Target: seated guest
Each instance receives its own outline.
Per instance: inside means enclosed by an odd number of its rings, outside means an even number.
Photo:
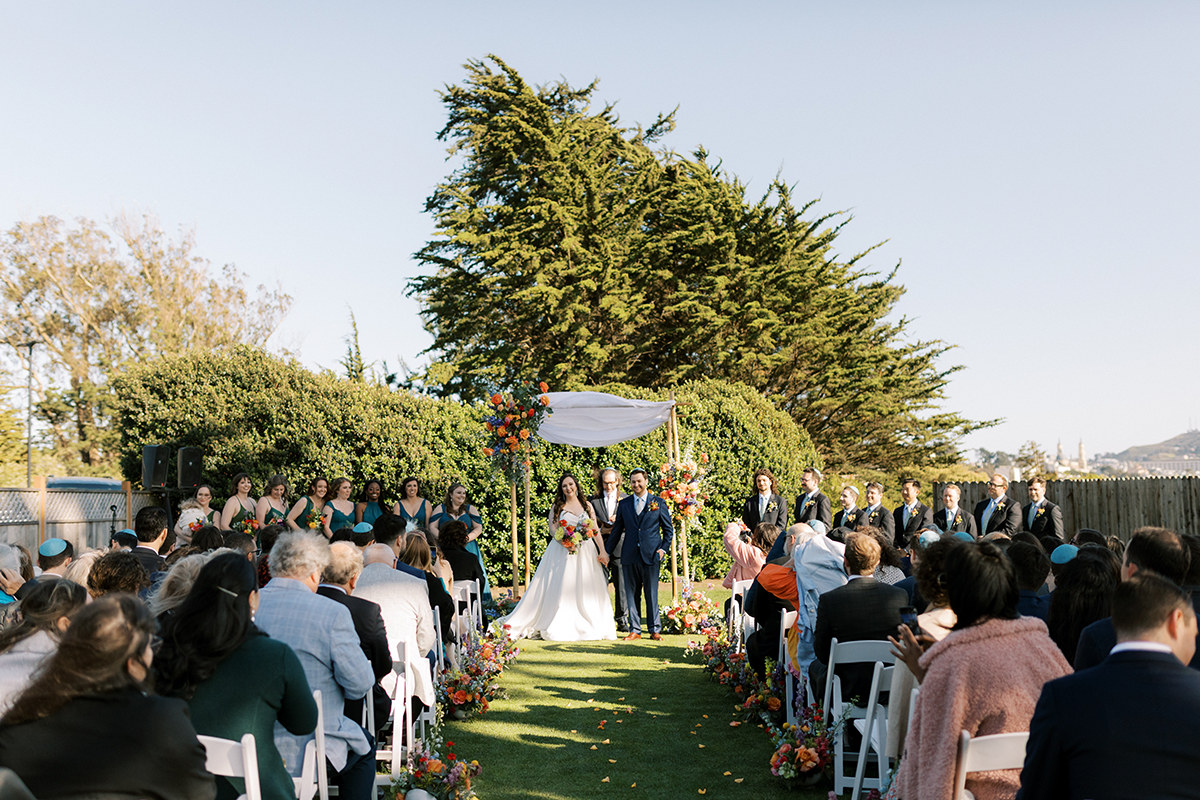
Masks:
[[[240,553],[252,564],[256,563],[258,549],[255,540],[253,536],[239,531],[232,531],[225,534],[223,540],[223,547]]]
[[[1106,545],[1110,551],[1112,551],[1119,559],[1123,559],[1124,555],[1125,545],[1124,541],[1115,535],[1111,535],[1106,538]]]
[[[1039,591],[1045,583],[1050,570],[1050,561],[1044,550],[1038,545],[1032,545],[1025,542],[1015,542],[1008,550],[1006,554],[1013,564],[1016,571],[1020,595],[1018,611],[1022,616],[1035,617],[1047,621],[1051,595],[1040,595]]]
[[[755,620],[757,628],[746,641],[747,661],[761,679],[765,677],[765,660],[767,656],[777,654],[781,632],[782,612],[796,610],[798,606],[798,587],[791,557],[797,540],[801,535],[812,535],[812,528],[804,523],[796,523],[785,536],[784,553],[780,558],[767,563],[754,579],[755,591],[746,593],[747,611]]]
[[[337,542],[330,545],[330,564],[323,570],[322,581],[317,590],[317,594],[343,604],[350,611],[361,648],[372,665],[376,681],[372,691],[376,727],[375,736],[386,723],[391,710],[391,702],[380,681],[391,673],[393,661],[379,604],[352,595],[363,567],[362,553],[350,542]],[[362,719],[362,700],[346,700],[345,715],[354,721]]]
[[[890,538],[878,529],[866,527],[857,532],[873,536],[880,545],[881,550],[880,561],[873,576],[876,580],[889,585],[896,585],[906,577],[902,568],[904,555],[893,544]]]
[[[61,636],[68,626],[70,617],[88,601],[87,591],[81,586],[68,579],[38,583],[27,592],[20,603],[20,620],[0,632],[0,714],[7,710],[20,692],[24,690],[43,661],[56,651]]]
[[[879,563],[881,552],[880,544],[873,536],[857,532],[846,537],[844,566],[849,579],[848,583],[821,596],[818,605],[814,643],[816,659],[811,670],[814,686],[824,686],[832,639],[836,637],[839,642],[866,640],[885,640],[901,625],[900,609],[907,605],[907,594],[902,590],[872,578]],[[871,664],[849,664],[836,670],[842,682],[842,697],[848,700],[855,698],[866,702],[872,678]]]
[[[61,578],[74,559],[74,549],[70,542],[59,538],[49,538],[38,547],[37,563],[41,571],[39,577],[52,578]]]
[[[150,611],[161,624],[163,617],[183,603],[191,589],[195,579],[202,568],[212,556],[212,553],[195,553],[186,556],[170,567],[150,596],[148,603]]]
[[[754,530],[759,524],[768,523],[779,529],[785,528],[788,515],[787,500],[780,494],[775,478],[769,469],[761,468],[753,475],[753,493],[744,501],[741,519],[747,529]]]
[[[287,645],[269,638],[254,626],[252,619],[259,600],[254,568],[239,552],[224,552],[211,558],[202,568],[187,598],[161,629],[162,643],[154,662],[157,692],[187,701],[196,733],[237,741],[247,732],[255,736],[262,797],[288,800],[294,796],[294,785],[273,742],[276,722],[295,735],[311,733],[317,722],[316,704],[296,654]],[[233,800],[245,792],[241,779],[217,778],[218,797]]]
[[[361,650],[350,612],[341,604],[315,594],[323,572],[330,562],[329,544],[324,537],[298,531],[279,535],[270,555],[271,582],[259,592],[259,605],[254,622],[265,634],[289,646],[299,658],[310,688],[321,691],[327,761],[334,774],[333,783],[338,786],[339,796],[359,800],[372,800],[375,796],[374,741],[359,723],[344,716],[345,700],[364,698],[375,681],[370,663]],[[293,776],[299,775],[305,745],[311,737],[297,737],[276,729],[275,744]]]
[[[112,534],[110,540],[110,550],[119,550],[132,551],[137,545],[139,540],[132,529],[121,529]]]
[[[1102,546],[1107,546],[1105,536],[1099,531],[1088,528],[1080,528],[1070,542],[1077,547],[1082,547],[1087,544],[1094,544]]]
[[[433,566],[432,572],[440,578],[448,593],[453,594],[453,568],[441,553],[440,549],[437,545],[436,537],[426,529],[416,528],[412,533],[421,535],[426,541],[430,549]]]
[[[160,554],[168,536],[168,515],[164,508],[148,506],[137,511],[134,522],[134,531],[138,539],[138,545],[132,550],[154,582],[156,574],[165,568],[165,558]]]
[[[155,623],[142,602],[131,596],[115,594],[100,598],[76,612],[55,653],[0,721],[0,763],[17,773],[35,796],[46,798],[74,796],[152,797],[167,800],[193,800],[215,796],[214,778],[205,769],[205,752],[188,717],[184,701],[150,694],[147,679],[154,655],[150,645]]]
[[[284,533],[288,532],[288,527],[283,524],[272,524],[259,530],[258,537],[260,551],[257,562],[256,572],[259,588],[264,587],[271,577],[269,565],[269,554],[279,536]]]
[[[959,736],[964,729],[974,736],[1026,731],[1043,684],[1070,672],[1070,667],[1048,635],[1042,620],[1018,617],[1019,590],[1013,565],[991,542],[954,544],[945,557],[946,594],[957,619],[953,632],[924,651],[906,625],[900,627],[902,660],[922,685],[897,777],[899,794],[905,798],[948,798],[952,796]],[[977,800],[997,800],[1014,795],[1019,778],[1015,770],[971,773],[966,784]]]
[[[411,566],[400,558],[401,554],[407,549],[408,539],[410,534],[406,529],[404,521],[401,517],[393,514],[385,514],[377,518],[374,528],[375,543],[387,546],[391,549],[395,558],[395,569],[415,577],[424,580],[425,576],[421,570]]]
[[[1073,663],[1081,631],[1092,623],[1110,616],[1113,594],[1120,579],[1121,566],[1114,555],[1104,547],[1088,545],[1080,549],[1076,557],[1064,566],[1057,579],[1055,591],[1051,594],[1048,614],[1046,622],[1050,635],[1069,662]]]
[[[128,551],[110,551],[97,559],[87,577],[87,589],[94,599],[110,593],[124,593],[138,595],[150,586],[150,577],[136,556]]]
[[[905,591],[909,598],[909,605],[913,606],[920,612],[925,609],[926,601],[917,589],[917,580],[916,575],[922,555],[925,549],[942,538],[941,532],[934,528],[928,528],[921,531],[915,536],[910,539],[906,551],[912,574],[894,584]]]
[[[220,548],[224,546],[224,536],[220,530],[214,526],[204,526],[195,532],[192,537],[191,546],[202,552],[209,552]]]
[[[403,562],[421,571],[426,581],[431,607],[438,615],[441,622],[444,641],[450,641],[455,605],[441,578],[432,572],[433,568],[432,556],[427,542],[422,535],[413,534],[406,537],[407,543],[399,558]]]
[[[450,563],[456,581],[474,580],[483,586],[483,573],[477,557],[466,548],[468,534],[466,524],[454,520],[442,524],[438,534],[439,547],[445,559]]]
[[[797,627],[795,666],[802,674],[807,675],[815,658],[814,633],[820,596],[847,583],[847,578],[844,565],[845,559],[845,546],[843,540],[835,540],[832,535],[815,534],[804,537],[802,530],[793,549],[792,561],[797,587]]]
[[[1200,770],[1200,674],[1183,666],[1194,658],[1198,625],[1190,598],[1172,582],[1146,571],[1130,577],[1115,590],[1112,620],[1118,643],[1098,666],[1045,684],[1029,727],[1030,734],[1018,797],[1024,800],[1083,800],[1087,798],[1196,797],[1196,777]]]
[[[724,546],[733,563],[722,584],[725,588],[732,589],[735,581],[755,579],[765,562],[767,553],[771,550],[779,534],[779,529],[771,523],[761,523],[754,528],[748,542],[741,540],[741,526],[736,522],[731,522],[726,528],[724,535]],[[726,613],[729,607],[727,602]]]
[[[1140,573],[1154,573],[1178,585],[1198,576],[1193,572],[1192,551],[1188,541],[1169,529],[1154,527],[1144,527],[1134,531],[1126,549],[1119,575],[1122,582]],[[1090,668],[1102,662],[1117,642],[1116,633],[1111,618],[1103,618],[1084,628],[1079,635],[1073,663],[1077,671]],[[1194,657],[1189,665],[1200,669],[1200,657]],[[1200,597],[1193,593],[1193,602],[1200,604]]]
[[[426,707],[432,707],[435,698],[430,666],[425,659],[437,642],[426,580],[393,569],[395,557],[390,547],[377,543],[366,548],[363,553],[364,567],[352,595],[379,604],[387,633],[390,654],[398,653],[397,645],[404,642],[406,671],[409,677],[412,694]]]

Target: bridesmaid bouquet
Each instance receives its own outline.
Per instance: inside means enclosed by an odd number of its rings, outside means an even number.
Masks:
[[[568,523],[565,518],[560,518],[553,537],[572,555],[576,553],[578,548],[583,542],[596,536],[598,531],[594,521],[588,517],[582,517],[573,525]]]
[[[232,524],[231,528],[235,531],[244,533],[253,536],[260,526],[258,520],[252,517],[247,517],[240,521]]]
[[[304,522],[305,527],[310,530],[320,530],[322,526],[322,516],[321,512],[314,508],[309,511],[305,517]]]

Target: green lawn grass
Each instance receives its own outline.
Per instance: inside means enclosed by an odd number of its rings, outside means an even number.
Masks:
[[[742,719],[728,690],[710,681],[695,660],[684,660],[687,636],[665,636],[662,641],[561,643],[523,640],[520,654],[500,679],[509,697],[495,701],[485,716],[466,722],[447,722],[443,732],[461,758],[478,760],[484,769],[474,786],[484,800],[535,798],[546,800],[619,797],[678,798],[702,796],[721,798],[824,798],[824,792],[802,793],[787,790],[768,770],[772,747],[764,730],[752,724],[729,725]],[[659,597],[665,602],[670,596],[669,585]]]

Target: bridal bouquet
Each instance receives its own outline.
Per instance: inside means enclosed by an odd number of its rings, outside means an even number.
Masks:
[[[569,524],[565,518],[560,518],[555,530],[554,537],[570,554],[574,555],[581,544],[597,535],[598,530],[594,521],[587,517],[582,517],[574,524]]]

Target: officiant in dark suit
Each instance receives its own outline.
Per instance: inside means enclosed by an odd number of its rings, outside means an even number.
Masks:
[[[797,497],[796,504],[796,521],[807,523],[817,520],[825,524],[827,530],[831,528],[833,520],[830,501],[827,495],[820,491],[819,486],[822,476],[818,469],[811,467],[804,470],[801,483],[805,493]],[[780,530],[787,529],[785,524]]]
[[[627,496],[621,489],[621,475],[615,469],[605,468],[599,475],[597,493],[590,501],[595,518],[605,539],[609,540],[619,501]],[[628,632],[628,619],[621,556],[622,541],[617,541],[607,569],[610,580],[614,587],[614,618],[619,632]]]
[[[624,640],[642,639],[642,619],[639,609],[639,598],[644,596],[646,602],[650,639],[661,640],[661,623],[658,605],[659,576],[661,560],[669,550],[673,534],[673,525],[670,512],[664,500],[648,491],[648,479],[646,471],[640,468],[631,471],[631,487],[634,493],[619,501],[611,533],[604,543],[610,558],[616,550],[616,542],[622,541],[621,558],[628,617],[629,632]]]
[[[753,477],[754,491],[745,502],[742,513],[742,521],[751,532],[761,523],[765,522],[774,525],[781,531],[787,529],[788,509],[786,500],[779,492],[776,480],[772,472],[765,467],[757,470]]]

